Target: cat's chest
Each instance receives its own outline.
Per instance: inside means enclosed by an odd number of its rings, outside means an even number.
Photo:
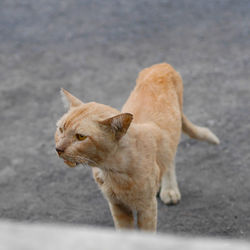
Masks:
[[[108,199],[111,203],[122,203],[127,205],[131,205],[132,201],[134,200],[134,196],[133,192],[130,191],[132,190],[128,190],[121,188],[116,188],[112,186],[106,185],[102,188],[102,190],[104,194]]]
[[[118,204],[121,203],[128,206],[132,209],[136,209],[143,206],[145,200],[150,199],[153,195],[153,187],[151,186],[149,181],[143,180],[138,180],[138,178],[132,178],[130,175],[122,173],[104,173],[100,170],[95,173],[94,174],[95,179],[99,186],[102,192],[109,202]]]
[[[138,191],[136,187],[136,184],[132,178],[125,174],[117,174],[113,175],[111,172],[111,175],[102,175],[102,184],[100,185],[101,189],[104,194],[108,199],[111,202],[118,203],[122,203],[133,206],[135,200],[137,196]]]

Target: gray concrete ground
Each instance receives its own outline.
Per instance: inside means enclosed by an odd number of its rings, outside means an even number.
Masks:
[[[184,111],[194,123],[211,127],[221,140],[221,145],[214,146],[182,137],[177,157],[177,170],[178,180],[182,194],[182,200],[179,205],[167,207],[159,199],[158,214],[158,231],[174,234],[182,234],[220,236],[246,238],[250,238],[250,153],[249,149],[250,131],[250,1],[182,0],[175,1],[159,0],[154,1],[144,0],[108,0],[104,1],[90,0],[35,0],[0,0],[0,150],[1,154],[0,171],[0,218],[33,222],[62,222],[113,227],[113,223],[107,205],[92,178],[90,168],[69,169],[55,155],[53,136],[56,121],[64,113],[59,94],[60,87],[64,87],[86,102],[96,101],[120,108],[133,88],[138,72],[143,68],[159,62],[165,61],[173,65],[183,76],[184,84]]]

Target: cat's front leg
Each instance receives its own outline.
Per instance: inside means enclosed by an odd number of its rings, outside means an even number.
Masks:
[[[138,228],[142,230],[153,231],[153,232],[156,231],[157,227],[157,201],[155,196],[152,201],[147,205],[146,205],[141,209],[138,211],[137,212],[138,222],[137,220],[138,226]]]
[[[113,219],[116,229],[133,229],[134,227],[134,218],[132,210],[121,204],[114,204],[109,202],[109,205]]]

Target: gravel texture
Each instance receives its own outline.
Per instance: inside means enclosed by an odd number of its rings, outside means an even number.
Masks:
[[[56,122],[64,111],[60,98],[59,90],[62,86],[84,101],[97,101],[120,109],[134,86],[137,75],[140,70],[155,63],[166,61],[171,64],[181,73],[184,83],[184,112],[195,124],[207,126],[222,140],[218,147],[183,137],[180,143],[176,161],[178,181],[182,195],[181,203],[176,206],[165,206],[159,199],[158,206],[158,231],[174,234],[183,234],[245,238],[250,238],[250,109],[250,1],[208,0],[157,0],[153,1],[145,0],[105,0],[71,0],[0,0],[0,161],[0,218],[34,222],[61,222],[114,227],[107,203],[93,181],[90,168],[69,169],[55,154],[53,136]]]

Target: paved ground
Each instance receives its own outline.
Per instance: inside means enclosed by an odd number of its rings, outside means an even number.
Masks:
[[[93,100],[120,108],[133,88],[137,74],[143,68],[158,62],[166,61],[173,65],[182,75],[184,80],[184,109],[189,118],[197,124],[209,126],[219,137],[222,143],[217,147],[183,137],[179,147],[177,162],[177,173],[183,199],[178,206],[167,207],[159,201],[159,231],[169,233],[250,238],[250,153],[249,149],[250,131],[250,45],[250,1],[181,0],[175,1],[124,0],[120,1],[112,0],[101,1],[93,0],[80,1],[54,0],[1,0],[0,5],[0,150],[1,154],[0,173],[0,217],[33,222],[61,222],[105,226],[114,226],[107,205],[92,179],[90,169],[85,168],[69,169],[57,157],[54,151],[53,135],[56,121],[63,113],[59,92],[60,87],[64,87],[86,102]]]

